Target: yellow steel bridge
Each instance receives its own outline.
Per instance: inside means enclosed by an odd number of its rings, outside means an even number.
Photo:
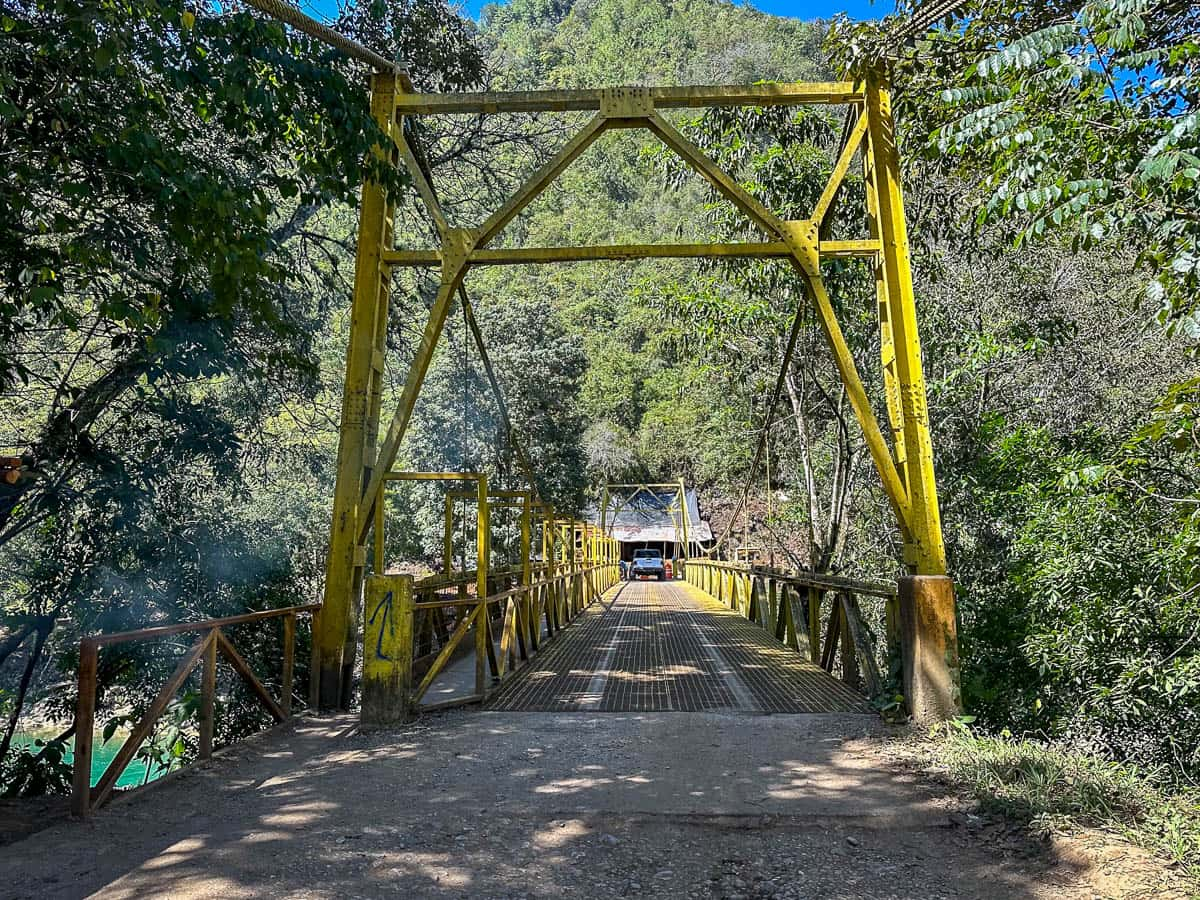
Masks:
[[[902,661],[901,697],[918,720],[953,716],[959,706],[954,600],[943,548],[893,117],[888,91],[880,81],[675,87],[628,87],[441,95],[414,93],[403,71],[274,0],[253,3],[373,64],[370,108],[387,141],[374,152],[412,180],[440,240],[432,250],[394,245],[396,198],[372,181],[363,185],[340,438],[323,604],[84,639],[81,651],[74,809],[83,815],[111,795],[119,765],[92,790],[89,780],[98,657],[104,646],[191,632],[197,639],[117,756],[127,762],[194,667],[203,666],[200,730],[201,758],[212,754],[216,660],[227,658],[277,720],[290,716],[297,620],[314,616],[310,703],[330,710],[348,707],[358,653],[362,652],[362,722],[390,725],[436,705],[478,703],[494,709],[746,709],[762,711],[862,711],[885,691],[880,659]],[[545,503],[509,417],[464,285],[473,269],[484,266],[659,258],[734,258],[777,260],[795,270],[821,326],[895,519],[909,574],[891,585],[719,560],[695,550],[682,501],[683,580],[659,585],[620,583],[617,545],[609,531],[607,492],[601,522],[582,522]],[[502,231],[603,133],[636,128],[654,136],[741,212],[761,238],[739,243],[523,247],[496,246]],[[672,124],[667,110],[812,105],[845,107],[850,127],[830,177],[807,219],[784,219],[759,201]],[[393,468],[450,311],[457,301],[468,323],[527,486],[520,490],[495,490],[482,472],[400,472]],[[405,124],[415,116],[590,112],[586,122],[496,210],[474,227],[452,227],[443,212],[433,179]],[[414,480],[446,484],[443,570],[426,578],[386,573],[384,494],[393,482]],[[822,261],[844,257],[867,259],[875,274],[881,358],[878,373],[886,408],[886,425],[877,420],[863,379],[849,351],[822,276]],[[383,378],[391,281],[397,267],[434,267],[441,282],[398,401],[384,430]],[[242,659],[226,629],[267,619],[283,622],[281,696],[276,697]],[[852,240],[829,240],[825,228],[852,165],[862,165],[865,177],[864,233]],[[490,566],[493,516],[503,508],[519,520],[519,560],[498,570]],[[456,567],[455,524],[474,523],[474,548],[461,547]],[[799,308],[787,344],[784,368],[795,348]]]

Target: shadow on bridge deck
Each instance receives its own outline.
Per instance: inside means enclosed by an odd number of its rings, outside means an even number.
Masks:
[[[591,608],[487,701],[487,709],[510,711],[609,711],[613,712],[734,711],[745,713],[870,713],[865,698],[735,612],[725,608],[688,583],[628,582],[619,586]]]

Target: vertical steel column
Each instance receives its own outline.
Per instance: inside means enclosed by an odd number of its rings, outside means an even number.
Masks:
[[[487,476],[480,472],[477,483],[477,539],[476,600],[479,605],[475,623],[475,693],[481,697],[485,696],[487,691],[487,675],[486,671],[490,649],[490,634],[489,611],[487,603],[488,591],[488,574],[490,558],[490,517]]]
[[[383,341],[387,315],[390,267],[383,262],[381,253],[390,249],[392,205],[381,184],[366,182],[362,192],[350,330],[340,428],[338,456],[323,607],[315,642],[317,665],[311,677],[319,680],[317,695],[322,708],[344,707],[348,685],[347,661],[353,667],[353,650],[347,658],[346,647],[355,640],[352,627],[361,593],[366,553],[360,538],[360,517],[364,488],[375,466],[380,380]],[[387,135],[394,134],[398,77],[392,73],[376,73],[371,80],[371,114]],[[374,152],[383,159],[392,160],[396,151],[390,146],[375,148]]]
[[[690,553],[689,522],[690,515],[687,502],[686,487],[682,477],[679,483],[681,503],[681,517],[683,529],[683,551],[681,555],[681,561],[686,567],[686,560]]]
[[[451,575],[453,570],[453,516],[455,499],[449,491],[444,498],[444,522],[443,551],[444,555],[443,564],[443,573],[447,576]]]
[[[542,507],[542,556],[545,569],[545,586],[542,590],[542,603],[546,626],[547,637],[554,634],[558,626],[556,606],[557,586],[555,580],[557,573],[556,549],[554,543],[553,521],[554,513],[552,508]]]
[[[519,620],[519,626],[522,630],[522,643],[527,649],[527,654],[532,654],[537,648],[537,633],[539,626],[534,613],[536,608],[533,602],[530,586],[532,582],[532,495],[528,492],[523,497],[521,516],[521,554],[522,560],[521,583],[524,589],[520,595],[521,614]]]
[[[898,462],[908,494],[913,547],[906,549],[906,561],[919,575],[946,575],[946,565],[928,421],[926,390],[923,373],[894,122],[889,94],[873,79],[866,85],[867,145],[867,184],[870,207],[875,219],[872,230],[882,242],[877,285],[884,292],[879,305],[887,310],[886,322],[880,326],[889,337],[894,355],[894,376],[884,375],[898,383],[889,393],[899,395],[898,411],[889,399],[889,414],[899,413],[902,439],[897,445]]]

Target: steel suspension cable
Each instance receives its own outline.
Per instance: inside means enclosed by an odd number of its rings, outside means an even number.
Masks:
[[[783,359],[765,415],[766,422],[760,433],[759,440],[749,473],[737,505],[725,529],[714,543],[713,548],[706,554],[710,556],[727,539],[747,501],[752,486],[763,458],[767,436],[774,420],[775,411],[778,405],[793,357],[798,337],[802,326],[805,303],[800,303],[796,307],[788,337]]]
[[[399,71],[399,65],[342,34],[334,29],[315,20],[281,0],[244,0],[247,4],[272,17],[289,25],[305,34],[381,71]]]
[[[463,310],[464,322],[472,336],[496,404],[507,439],[517,458],[518,465],[536,500],[540,503],[541,497],[531,460],[516,435],[508,407],[487,351],[480,328],[464,284],[460,282],[457,292]],[[413,157],[433,196],[434,201],[440,204],[433,178],[431,167],[418,140],[405,119],[405,136]]]
[[[966,4],[968,0],[930,0],[913,12],[911,16],[892,33],[885,47],[886,50],[898,51],[900,44],[919,34],[926,32],[939,21],[957,12]]]

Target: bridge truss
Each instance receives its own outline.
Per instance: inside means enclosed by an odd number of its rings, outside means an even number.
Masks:
[[[371,112],[391,143],[377,151],[393,165],[407,170],[438,231],[441,246],[432,250],[400,249],[393,245],[394,202],[378,183],[363,187],[350,333],[325,596],[316,643],[321,705],[338,706],[347,677],[345,653],[354,609],[362,595],[368,534],[456,294],[474,322],[462,285],[470,270],[481,266],[656,258],[732,258],[781,260],[795,269],[813,306],[903,538],[904,561],[916,576],[945,576],[946,568],[935,481],[894,124],[888,91],[876,81],[739,86],[655,87],[448,94],[413,94],[403,73],[387,71],[372,76]],[[604,133],[614,129],[646,129],[737,207],[763,235],[757,242],[513,248],[492,246],[499,234]],[[662,110],[839,104],[851,109],[855,123],[809,218],[787,221],[765,206],[663,116]],[[446,218],[431,180],[405,136],[405,117],[459,114],[539,113],[591,112],[589,120],[497,210],[475,228],[453,227]],[[885,437],[836,316],[820,270],[823,259],[864,258],[873,264],[877,289],[882,378],[889,428]],[[391,276],[396,267],[440,268],[440,285],[390,425],[380,442],[382,384]],[[823,240],[821,236],[841,186],[856,157],[864,165],[866,235],[857,240]],[[953,598],[949,594],[949,623],[953,624]],[[528,461],[517,453],[528,478]]]

